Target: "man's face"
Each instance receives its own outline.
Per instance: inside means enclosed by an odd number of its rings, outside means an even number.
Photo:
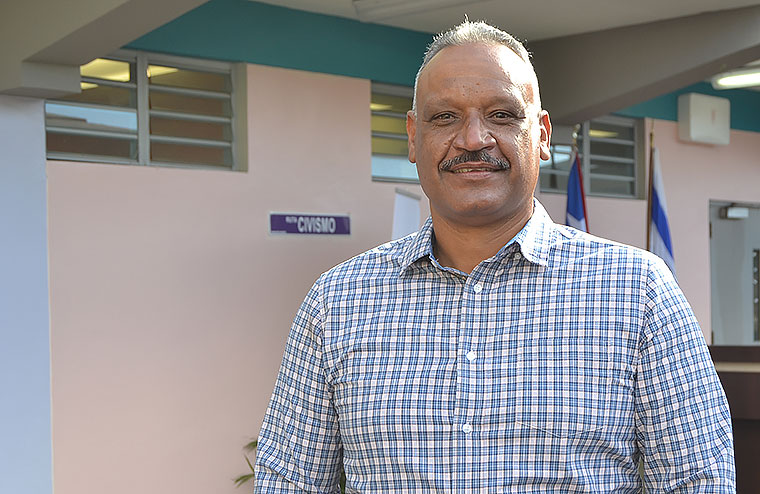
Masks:
[[[502,45],[474,43],[448,47],[438,53],[421,73],[417,84],[416,115],[410,111],[407,116],[407,130],[409,138],[409,161],[416,163],[421,185],[429,199],[433,215],[454,225],[480,226],[518,220],[527,220],[532,212],[532,198],[538,177],[540,158],[548,159],[551,126],[548,115],[536,104],[537,84],[532,68],[509,48]]]

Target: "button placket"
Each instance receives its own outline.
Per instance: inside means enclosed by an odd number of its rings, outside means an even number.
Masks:
[[[462,428],[468,419],[470,402],[470,372],[466,360],[462,359],[462,349],[467,349],[471,346],[470,343],[472,336],[472,323],[470,313],[468,298],[470,298],[472,293],[467,283],[467,278],[462,279],[460,304],[459,309],[459,325],[457,333],[458,358],[457,367],[457,396],[453,411],[454,423],[456,434],[461,434]]]

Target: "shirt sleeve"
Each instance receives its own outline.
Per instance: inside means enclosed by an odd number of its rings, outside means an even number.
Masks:
[[[650,270],[647,282],[647,297],[646,318],[641,342],[635,389],[637,440],[644,464],[644,482],[648,492],[701,493],[735,493],[735,473],[731,420],[728,405],[703,336],[695,317],[684,296],[667,267],[657,259]]]
[[[332,403],[332,390],[327,384],[323,364],[322,333],[324,313],[318,280],[307,295],[293,322],[271,400],[264,418],[258,441],[254,493],[330,493],[339,492],[339,479],[342,466],[342,451],[337,416]]]

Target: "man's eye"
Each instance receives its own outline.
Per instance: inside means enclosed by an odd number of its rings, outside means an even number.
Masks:
[[[504,111],[495,111],[497,112],[493,112],[491,116],[496,119],[502,120],[514,118],[516,117],[512,114],[508,112]]]
[[[452,120],[455,117],[450,113],[440,113],[442,114],[438,114],[434,115],[432,119],[433,121],[444,122]]]

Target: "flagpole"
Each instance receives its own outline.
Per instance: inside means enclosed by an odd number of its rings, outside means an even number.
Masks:
[[[567,188],[567,201],[565,219],[565,224],[583,231],[588,232],[588,213],[585,200],[585,196],[583,184],[583,178],[581,170],[581,165],[577,142],[578,126],[576,126],[573,136],[573,149],[571,155],[571,163],[568,175]]]
[[[583,177],[580,160],[576,153],[576,159],[580,190],[581,192],[581,198],[583,207],[584,217],[586,225],[586,232],[590,233],[588,213],[587,208],[585,195],[585,191],[583,183]]]
[[[584,220],[586,224],[586,232],[590,233],[589,220],[586,202],[583,174],[581,168],[581,162],[579,156],[579,152],[577,144],[577,137],[582,125],[577,123],[574,128],[573,137],[573,148],[575,152],[575,157],[576,161],[582,201],[583,206]]]
[[[654,148],[653,144],[654,138],[653,127],[650,131],[650,150],[649,157],[648,178],[647,201],[646,226],[646,236],[645,243],[647,251],[651,249],[650,241],[651,237],[651,231],[652,199],[654,168]]]
[[[576,124],[573,129],[572,138],[572,151],[577,155],[578,151],[577,140],[578,133],[580,129],[580,124]]]

